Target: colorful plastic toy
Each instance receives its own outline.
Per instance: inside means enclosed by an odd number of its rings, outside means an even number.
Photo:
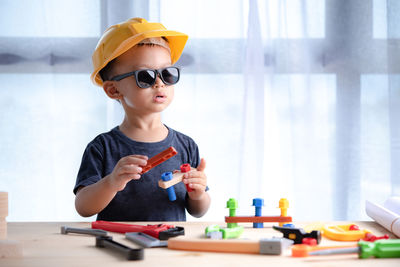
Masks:
[[[323,250],[313,251],[308,253],[308,255],[327,255],[340,254],[357,253],[360,259],[366,259],[371,257],[380,258],[400,258],[400,239],[391,239],[387,240],[383,239],[382,240],[378,240],[374,242],[359,241],[357,247],[349,248],[339,248]]]
[[[97,236],[96,239],[96,247],[103,248],[107,248],[117,252],[120,253],[125,256],[127,260],[143,260],[144,258],[144,249],[142,248],[131,248],[121,243],[114,241],[111,236]]]
[[[169,148],[161,152],[148,160],[146,166],[142,167],[142,171],[141,174],[143,174],[147,172],[151,169],[167,160],[172,157],[176,155],[178,153],[175,149],[174,147],[169,147]]]
[[[141,246],[146,248],[155,247],[167,247],[167,242],[169,241],[164,240],[160,240],[144,233],[140,232],[127,232],[129,233],[125,233],[125,238]]]
[[[168,197],[170,201],[174,201],[176,200],[176,196],[175,191],[173,187],[170,187],[166,189],[168,194]],[[166,172],[162,174],[161,179],[164,181],[169,181],[171,180],[173,176],[171,172]]]
[[[333,249],[348,248],[353,248],[357,247],[353,245],[347,246],[312,246],[304,244],[296,244],[291,247],[292,255],[292,257],[306,257],[310,256],[310,253],[314,251],[323,250]]]
[[[180,171],[184,176],[184,174],[189,172],[193,170],[192,169],[190,165],[191,164],[185,163],[187,164],[182,164],[180,167]],[[193,190],[194,189],[190,188],[188,184],[185,184],[186,188],[188,192],[192,192]]]
[[[317,240],[314,238],[307,237],[302,239],[302,244],[303,244],[311,246],[316,246],[317,244]]]
[[[320,231],[315,230],[309,233],[305,232],[302,228],[284,227],[277,226],[273,226],[273,229],[282,232],[284,237],[290,239],[294,241],[294,244],[302,244],[304,238],[312,238],[316,240],[317,244],[319,244],[321,240],[321,235]]]
[[[217,225],[212,225],[207,227],[205,231],[206,236],[212,239],[219,239],[236,238],[240,237],[240,236],[243,232],[243,227],[238,225],[237,223],[227,223],[227,228],[224,228]],[[229,210],[229,215],[231,216],[235,216],[238,205],[237,201],[232,198],[227,201],[227,206],[226,206]]]
[[[230,207],[230,216],[226,216],[225,218],[225,222],[228,223],[228,228],[230,224],[231,225],[233,226],[240,222],[253,222],[253,227],[256,228],[263,228],[262,223],[267,222],[282,222],[280,223],[288,222],[292,222],[292,217],[288,216],[261,216],[261,208],[263,204],[263,200],[259,198],[253,199],[253,204],[256,208],[256,216],[235,216],[235,211],[237,207],[237,203],[235,199],[231,198],[228,202],[227,205],[229,209]]]
[[[227,202],[227,206],[226,206],[229,210],[229,217],[235,217],[236,215],[236,210],[238,207],[238,203],[236,199],[232,198],[230,198]],[[228,228],[233,228],[238,226],[238,224],[236,223],[231,223],[226,221],[226,218],[225,220],[227,223]]]
[[[366,233],[365,237],[362,240],[364,241],[373,242],[380,239],[389,239],[389,235],[386,234],[382,236],[376,236],[371,233]]]
[[[184,164],[179,168],[182,170],[174,172],[173,171],[172,178],[172,179],[168,181],[159,180],[158,184],[160,188],[166,189],[182,181],[184,174],[188,172],[194,171],[197,169],[191,167],[190,164]],[[186,184],[186,188],[188,192],[194,191],[187,185]]]
[[[259,198],[254,198],[253,201],[253,206],[255,206],[255,216],[260,217],[261,217],[262,211],[262,206],[264,206],[264,202],[263,199]],[[261,223],[253,222],[253,228],[263,228],[263,223]]]
[[[289,203],[287,199],[285,198],[281,198],[279,201],[279,207],[281,210],[281,215],[282,217],[286,217],[287,215],[287,210],[289,207]],[[283,226],[283,224],[285,223],[281,222],[280,221],[279,226]]]
[[[358,241],[366,236],[366,234],[371,232],[368,230],[357,230],[357,229],[354,224],[348,224],[344,225],[332,225],[324,226],[322,229],[324,238],[325,237],[333,240],[340,241]],[[353,230],[349,229],[352,228]]]
[[[95,221],[91,223],[92,229],[101,229],[107,231],[120,233],[135,232],[141,232],[162,240],[166,240],[172,237],[175,237],[180,235],[184,235],[184,229],[183,227],[164,224],[146,225],[137,225],[125,223],[121,223],[105,221]]]
[[[205,230],[205,232],[206,236],[212,239],[227,239],[238,238],[243,232],[243,227],[241,226],[234,227],[228,228],[224,228],[217,225],[209,225]]]

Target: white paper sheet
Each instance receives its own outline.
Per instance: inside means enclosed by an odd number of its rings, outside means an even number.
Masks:
[[[387,209],[399,215],[400,215],[400,197],[392,197],[385,201],[385,202],[383,206]]]
[[[366,200],[366,211],[367,215],[373,219],[382,226],[394,234],[398,237],[400,237],[400,197],[391,197],[385,202],[384,206],[379,205]]]

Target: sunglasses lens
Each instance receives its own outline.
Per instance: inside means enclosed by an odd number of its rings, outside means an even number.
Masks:
[[[155,82],[157,75],[157,74],[155,71],[151,70],[142,70],[137,73],[137,83],[140,88],[147,88],[152,86]]]
[[[170,67],[163,69],[161,72],[162,77],[165,84],[170,85],[176,84],[179,80],[179,69],[175,67]]]

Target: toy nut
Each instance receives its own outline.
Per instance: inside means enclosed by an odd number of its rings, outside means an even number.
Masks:
[[[182,173],[188,172],[192,169],[191,168],[190,164],[186,163],[187,164],[182,164],[180,167],[180,169]]]

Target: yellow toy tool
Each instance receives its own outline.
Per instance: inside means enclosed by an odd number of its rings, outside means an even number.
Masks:
[[[360,230],[357,225],[351,224],[348,224],[344,225],[335,225],[325,226],[322,228],[323,236],[330,239],[338,241],[358,241],[363,238],[364,238],[366,234],[371,232],[368,230]]]

